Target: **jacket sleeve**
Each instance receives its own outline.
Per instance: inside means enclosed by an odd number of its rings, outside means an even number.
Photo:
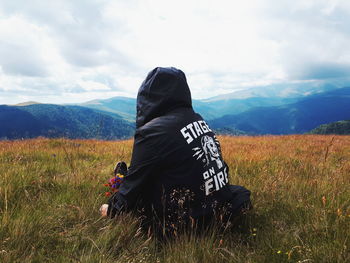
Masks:
[[[108,212],[107,211],[108,216],[112,217],[124,211],[129,211],[134,208],[144,188],[149,180],[152,180],[152,174],[154,174],[159,164],[160,158],[156,150],[156,138],[144,135],[141,131],[136,131],[130,167],[118,192],[111,196],[108,202],[109,203]]]

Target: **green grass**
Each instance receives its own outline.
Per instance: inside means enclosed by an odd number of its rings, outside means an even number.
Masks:
[[[6,142],[0,142],[0,262],[224,262],[350,262],[350,136],[332,136],[303,136],[241,137],[220,137],[225,159],[230,167],[231,183],[243,185],[251,190],[254,209],[247,215],[245,227],[221,233],[213,229],[199,236],[180,235],[174,241],[161,245],[153,238],[139,230],[138,219],[129,214],[120,216],[114,220],[101,218],[98,211],[101,204],[106,202],[104,183],[111,177],[115,161],[131,159],[132,141],[122,141],[110,142],[87,140],[41,139]]]

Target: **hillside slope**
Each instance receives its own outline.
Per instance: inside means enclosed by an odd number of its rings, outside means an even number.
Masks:
[[[305,133],[322,124],[346,119],[350,119],[350,87],[327,92],[307,97],[295,103],[274,107],[261,107],[252,109],[237,115],[227,115],[210,122],[213,128],[223,128],[221,127],[235,128],[247,132],[258,134],[284,134]]]
[[[331,123],[321,125],[314,129],[309,132],[311,134],[329,134],[346,135],[350,135],[350,120],[342,120],[344,121],[339,121]]]
[[[100,110],[113,113],[118,115],[122,117],[124,119],[130,121],[135,121],[136,111],[136,99],[134,98],[120,97],[112,97],[114,98],[104,99],[94,100],[79,104],[79,106],[87,107],[88,108]]]
[[[134,128],[132,124],[123,120],[122,118],[116,115],[115,116],[99,111],[77,106],[64,106],[49,104],[36,104],[27,106],[10,106],[0,105],[0,138],[7,139],[32,138],[40,136],[50,137],[83,138],[114,139],[127,138],[132,135]]]

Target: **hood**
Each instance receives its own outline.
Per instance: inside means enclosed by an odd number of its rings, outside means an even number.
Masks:
[[[144,125],[153,119],[163,115],[172,110],[183,107],[192,108],[191,94],[187,83],[185,74],[180,70],[172,67],[170,68],[165,68],[157,67],[150,72],[142,84],[138,92],[137,99],[137,106],[136,127],[138,128]]]

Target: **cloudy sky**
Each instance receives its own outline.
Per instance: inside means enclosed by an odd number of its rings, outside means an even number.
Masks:
[[[185,72],[194,98],[205,98],[250,87],[278,83],[330,81],[350,77],[350,0],[252,0],[248,1],[232,0],[201,1],[187,0],[170,1],[166,0],[57,0],[53,1],[31,0],[0,0],[0,104],[11,104],[31,100],[50,103],[81,102],[93,99],[120,96],[135,97],[140,84],[150,70],[157,66],[176,66]]]

